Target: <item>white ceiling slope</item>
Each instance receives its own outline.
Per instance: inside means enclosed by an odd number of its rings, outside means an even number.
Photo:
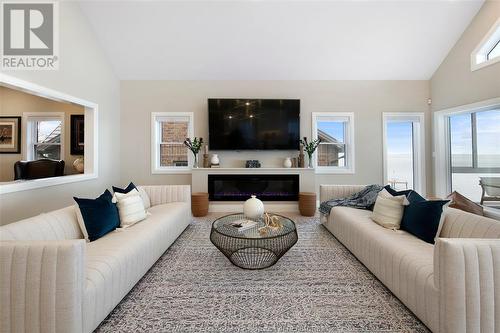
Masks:
[[[80,4],[120,79],[223,80],[409,80],[429,79],[468,25],[484,1],[433,0],[417,1],[372,1],[126,1],[85,1]]]

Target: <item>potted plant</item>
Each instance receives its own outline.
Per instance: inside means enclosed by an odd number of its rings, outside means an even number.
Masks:
[[[309,168],[313,168],[312,161],[312,157],[319,144],[321,141],[319,138],[311,141],[312,142],[308,142],[307,138],[305,136],[302,141],[301,139],[300,142],[303,146],[308,156],[309,161],[308,162],[308,166]]]
[[[198,154],[203,144],[203,138],[199,137],[201,138],[194,137],[193,141],[189,138],[185,138],[187,139],[183,142],[193,154],[194,155],[193,168],[198,168]]]

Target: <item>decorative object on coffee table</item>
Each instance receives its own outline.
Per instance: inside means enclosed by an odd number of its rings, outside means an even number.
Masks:
[[[255,195],[251,195],[251,198],[245,201],[243,208],[243,210],[245,217],[253,219],[260,218],[264,213],[264,205],[262,201],[258,199],[257,199]]]
[[[242,213],[224,216],[218,219],[213,222],[210,235],[210,241],[235,265],[244,269],[263,269],[273,265],[298,241],[298,236],[295,224],[291,219],[280,215],[274,215],[273,223],[282,227],[271,228],[264,234],[259,233],[259,229],[266,226],[263,218],[255,219],[249,219],[257,223],[254,227],[241,231],[234,227],[235,222],[244,222],[248,220]]]
[[[194,137],[193,141],[189,138],[185,138],[187,139],[183,142],[193,154],[194,155],[193,168],[198,168],[198,154],[203,144],[203,138],[199,137],[201,138]]]
[[[209,194],[205,192],[195,192],[191,194],[191,205],[192,215],[195,217],[200,217],[205,216],[208,214],[209,206]]]
[[[300,192],[299,195],[299,210],[301,215],[304,216],[314,216],[316,212],[316,193],[312,192]]]
[[[300,142],[303,146],[305,150],[308,155],[308,166],[309,168],[313,168],[312,159],[312,157],[319,144],[321,141],[321,139],[316,139],[309,142],[308,141],[306,137],[304,137],[302,141],[301,139]]]

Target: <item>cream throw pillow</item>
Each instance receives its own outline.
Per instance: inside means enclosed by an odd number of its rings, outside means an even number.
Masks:
[[[137,189],[134,189],[129,192],[124,194],[122,193],[115,193],[114,196],[116,200],[120,219],[120,227],[125,228],[129,227],[136,223],[145,219],[146,217],[146,211],[144,205],[143,200]]]
[[[386,228],[395,230],[399,229],[403,215],[406,198],[404,195],[396,196],[392,196],[387,190],[383,189],[378,195],[375,204],[373,212],[371,217],[373,221],[382,226]]]
[[[144,207],[146,209],[150,208],[151,206],[150,199],[148,195],[145,190],[141,187],[137,187],[138,191],[143,201]]]

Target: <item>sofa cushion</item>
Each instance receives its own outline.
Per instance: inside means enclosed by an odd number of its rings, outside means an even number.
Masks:
[[[141,197],[137,189],[133,189],[127,193],[122,193],[116,192],[114,195],[114,199],[116,199],[120,220],[120,227],[124,228],[129,227],[140,221],[144,220],[146,217],[146,213],[144,205]]]
[[[126,229],[118,229],[87,245],[86,280],[84,298],[84,318],[85,332],[92,332],[107,315],[120,301],[177,238],[191,221],[190,204],[183,202],[173,202],[152,207],[147,211],[151,213],[144,221]]]
[[[112,186],[114,193],[124,193],[122,194],[128,193],[134,189],[136,189],[141,197],[143,202],[144,208],[147,209],[151,207],[151,204],[150,199],[143,187],[137,187],[132,183],[134,182],[130,182],[128,186],[124,189],[118,187]]]
[[[387,190],[383,189],[378,195],[374,206],[373,213],[371,217],[373,221],[386,228],[393,229],[399,229],[401,221],[403,216],[404,208],[404,204],[406,197],[403,195],[396,196],[392,196]]]
[[[112,201],[112,196],[108,189],[96,199],[87,199],[74,197],[75,202],[78,204],[81,215],[88,238],[90,242],[94,241],[117,228],[120,223],[118,213],[116,206]]]
[[[443,207],[450,201],[434,200],[428,201],[423,198],[417,193],[413,191],[406,196],[410,204],[405,207],[403,218],[401,224],[401,229],[406,231],[426,242],[432,244],[434,244],[436,236],[442,222]]]

